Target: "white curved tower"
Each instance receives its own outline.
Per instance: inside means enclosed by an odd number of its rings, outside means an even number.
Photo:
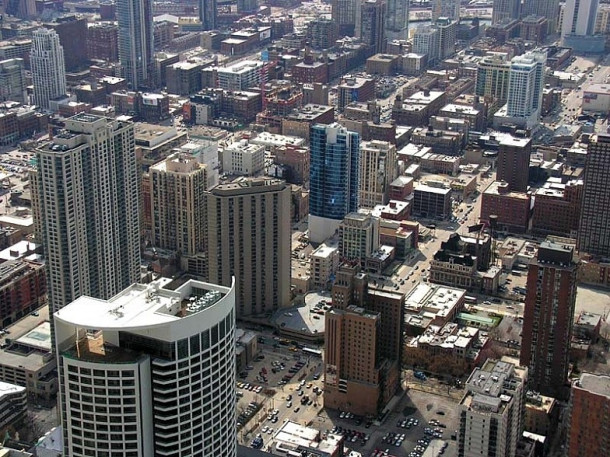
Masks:
[[[58,354],[65,455],[72,457],[106,455],[126,457],[179,456],[203,457],[212,456],[236,457],[235,404],[235,297],[234,284],[227,287],[191,280],[175,290],[162,289],[170,280],[164,279],[149,285],[134,284],[110,300],[103,300],[82,296],[54,314],[56,346]]]
[[[44,109],[49,109],[49,100],[66,94],[66,81],[64,55],[63,47],[61,46],[58,34],[54,31],[49,29],[41,28],[33,32],[32,46],[30,54],[30,61],[32,76],[34,100],[34,104]]]

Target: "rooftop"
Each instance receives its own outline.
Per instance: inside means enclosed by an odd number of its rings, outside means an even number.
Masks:
[[[203,311],[215,305],[229,290],[228,288],[198,281],[191,280],[175,291],[162,288],[172,281],[168,278],[163,278],[155,282],[147,285],[141,284],[134,284],[109,300],[104,300],[86,296],[82,296],[55,313],[55,318],[65,323],[85,328],[117,330],[140,329],[147,327],[161,326]]]
[[[15,393],[24,392],[25,392],[26,388],[24,387],[0,381],[0,399],[6,395],[10,395]]]
[[[590,373],[582,373],[580,378],[575,384],[576,387],[590,392],[602,396],[604,396],[610,399],[610,377],[605,375],[598,375]]]

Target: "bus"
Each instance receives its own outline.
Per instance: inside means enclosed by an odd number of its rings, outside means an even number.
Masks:
[[[309,354],[318,357],[322,357],[322,350],[315,349],[306,347],[305,347],[302,349],[303,353]]]
[[[477,302],[477,297],[471,296],[465,296],[465,302],[471,304],[476,304]]]

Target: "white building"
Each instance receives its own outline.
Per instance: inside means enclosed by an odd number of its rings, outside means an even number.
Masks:
[[[227,287],[191,280],[174,290],[162,288],[172,280],[166,278],[148,285],[134,284],[109,300],[103,300],[82,296],[54,314],[55,336],[59,367],[62,419],[65,455],[73,457],[87,457],[105,452],[109,455],[127,457],[173,456],[177,457],[236,456],[235,401],[235,284]]]
[[[36,150],[38,169],[32,176],[32,203],[34,218],[39,224],[47,269],[47,281],[51,311],[56,311],[83,294],[108,299],[139,279],[140,260],[139,217],[139,195],[133,123],[122,118],[112,119],[81,113],[66,120],[64,130]]]
[[[238,175],[252,176],[260,172],[264,169],[265,159],[265,146],[251,143],[244,139],[227,146],[222,152],[222,165],[223,173]]]
[[[516,124],[520,127],[534,128],[539,121],[542,102],[545,75],[546,55],[538,52],[530,52],[523,55],[515,57],[511,60],[508,85],[507,104],[496,115],[497,120]]]
[[[397,178],[397,165],[396,146],[386,141],[373,140],[361,143],[360,152],[360,181],[359,185],[360,207],[373,209],[376,205],[388,203],[389,198],[389,191],[391,182]]]
[[[593,35],[595,30],[597,12],[599,4],[599,0],[566,0],[563,13],[561,34],[562,38],[568,35]]]
[[[24,418],[27,408],[27,392],[25,387],[20,386],[4,382],[0,382],[0,429],[5,429],[6,426],[16,425],[16,423]]]
[[[607,113],[610,109],[610,84],[592,84],[583,90],[582,99],[582,111],[592,113]]]
[[[345,216],[339,227],[340,245],[340,251],[342,258],[350,260],[359,260],[363,266],[366,258],[379,248],[379,219],[373,216],[369,213],[354,212]]]
[[[312,288],[318,290],[327,289],[331,281],[331,277],[335,274],[340,262],[340,258],[338,246],[324,243],[319,246],[311,253],[310,270],[310,276],[312,280]]]
[[[415,30],[413,34],[412,52],[418,54],[422,54],[427,56],[428,62],[432,62],[439,58],[439,30],[431,26],[424,26],[420,25]]]
[[[226,67],[221,67],[217,69],[219,87],[226,90],[237,91],[245,90],[251,87],[259,87],[261,83],[263,62],[255,61],[245,60]]]
[[[66,95],[66,83],[64,53],[63,48],[60,44],[59,37],[55,31],[43,28],[37,30],[33,32],[32,47],[30,53],[30,62],[32,77],[34,100],[34,104],[39,106],[44,109],[49,109],[49,100]]]
[[[458,447],[462,457],[476,457],[494,455],[498,457],[511,457],[515,456],[517,445],[523,431],[523,425],[525,394],[524,388],[527,382],[527,368],[515,365],[512,360],[503,358],[502,360],[488,359],[481,368],[475,368],[466,384],[466,393],[460,403],[460,427],[458,435]]]

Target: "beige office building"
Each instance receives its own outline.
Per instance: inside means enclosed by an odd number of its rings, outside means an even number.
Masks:
[[[243,179],[219,185],[208,192],[206,201],[207,211],[205,234],[206,257],[208,261],[208,281],[218,284],[230,285],[232,276],[236,276],[236,301],[237,317],[267,313],[288,305],[291,297],[291,236],[290,223],[291,189],[284,181],[265,178]]]
[[[389,200],[389,193],[390,183],[397,178],[396,163],[396,149],[395,145],[385,141],[374,140],[361,143],[360,152],[360,176],[359,193],[360,207],[369,208],[373,208],[379,204],[386,204]]]
[[[178,252],[186,256],[191,256],[203,250],[203,232],[205,216],[204,210],[205,194],[207,187],[207,167],[197,161],[196,157],[190,154],[177,152],[173,154],[150,168],[151,234],[153,246]]]

